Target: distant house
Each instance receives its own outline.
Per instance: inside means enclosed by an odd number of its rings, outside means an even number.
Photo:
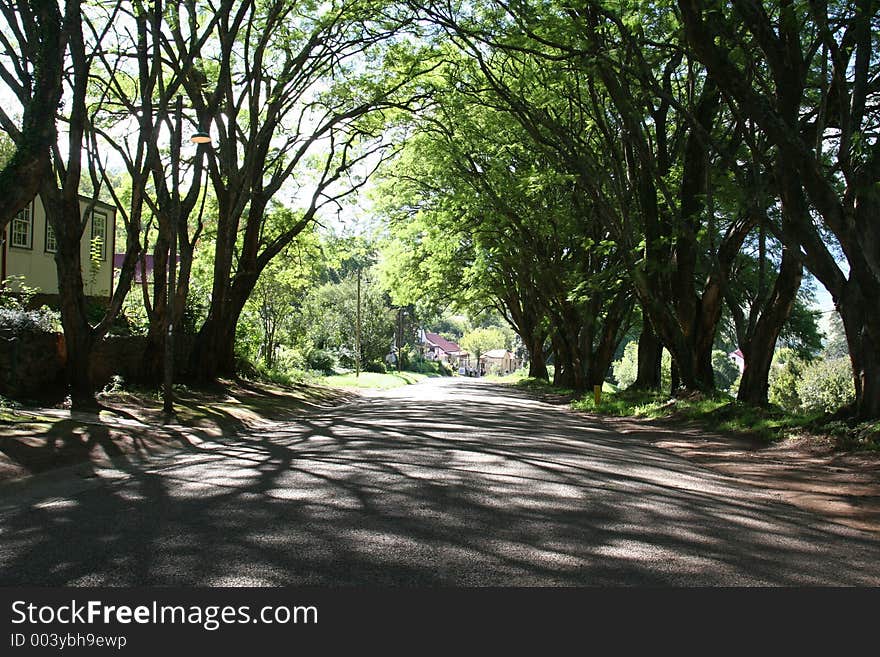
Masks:
[[[736,349],[735,351],[729,353],[728,355],[738,368],[741,374],[744,370],[744,355],[740,349]]]
[[[469,354],[461,349],[459,345],[435,333],[427,332],[422,331],[421,339],[424,357],[429,360],[442,362],[453,367],[466,367],[469,360]]]
[[[495,349],[486,352],[480,356],[481,371],[485,373],[494,367],[503,374],[507,374],[514,371],[520,367],[521,362],[514,353],[505,349]]]
[[[2,242],[0,249],[0,279],[4,280],[11,277],[23,277],[23,285],[38,289],[41,296],[52,297],[58,295],[57,272],[54,260],[57,245],[53,229],[47,218],[40,198],[36,197],[28,206],[16,215],[0,235]],[[86,223],[81,243],[82,274],[86,297],[109,299],[113,283],[113,255],[115,244],[115,227],[116,211],[114,207],[102,202],[95,202],[92,210],[85,215],[92,201],[81,196],[80,203]],[[19,282],[12,282],[11,287],[15,291]],[[96,258],[92,258],[93,246]]]

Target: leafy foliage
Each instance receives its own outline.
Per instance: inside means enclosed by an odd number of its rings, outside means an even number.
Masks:
[[[820,359],[809,364],[803,371],[797,383],[797,392],[802,410],[810,412],[818,412],[833,413],[850,404],[855,400],[855,391],[853,381],[851,364],[848,358]]]

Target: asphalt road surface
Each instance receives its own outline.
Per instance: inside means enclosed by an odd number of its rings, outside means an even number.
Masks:
[[[68,469],[0,497],[0,585],[364,585],[419,586],[510,585],[880,585],[880,539],[776,501],[766,493],[561,408],[534,401],[509,388],[466,379],[439,379],[362,398],[352,403],[226,440],[215,450],[167,456],[124,472],[103,470],[88,478]]]

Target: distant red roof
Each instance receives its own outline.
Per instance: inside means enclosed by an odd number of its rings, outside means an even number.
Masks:
[[[154,256],[151,254],[142,254],[143,261],[139,259],[135,268],[134,283],[142,283],[146,277],[149,282],[153,274],[154,266]],[[114,268],[121,269],[123,265],[125,257],[125,253],[114,254]],[[180,263],[180,255],[177,255],[177,262]]]
[[[446,339],[439,335],[440,334],[426,332],[425,335],[426,340],[432,344],[438,347],[445,352],[449,354],[453,354],[461,352],[461,348],[457,344]]]

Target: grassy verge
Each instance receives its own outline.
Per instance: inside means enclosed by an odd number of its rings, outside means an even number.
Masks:
[[[573,403],[578,396],[573,389],[556,386],[546,380],[524,377],[520,377],[510,382],[519,388],[533,392],[546,393],[565,397],[568,396],[573,397]],[[603,384],[603,395],[617,392],[617,387],[605,381]],[[501,382],[509,382],[502,379]]]
[[[362,372],[359,377],[352,372],[341,374],[336,374],[322,377],[318,379],[321,384],[335,388],[379,389],[384,390],[417,383],[427,378],[440,376],[436,374],[426,374],[404,371],[399,373],[395,372],[384,373]]]
[[[593,394],[577,395],[573,390],[555,387],[545,381],[525,378],[514,382],[517,387],[540,394],[546,398],[554,397],[570,402],[572,409],[604,415],[691,423],[706,430],[744,434],[763,442],[769,443],[793,435],[809,435],[830,439],[838,448],[848,450],[880,450],[880,422],[863,422],[843,421],[822,413],[791,413],[774,406],[762,408],[740,403],[725,395],[704,397],[672,398],[665,394],[617,390],[606,382],[599,405],[595,404]]]
[[[603,395],[598,406],[590,395],[574,400],[571,407],[577,410],[620,417],[638,417],[653,420],[669,420],[690,422],[706,430],[741,433],[768,443],[793,435],[805,434],[831,439],[840,449],[880,449],[880,422],[845,422],[822,413],[790,413],[775,406],[759,407],[740,403],[725,395],[706,397],[698,396],[675,398],[655,393],[621,391]]]
[[[791,432],[812,429],[821,419],[821,414],[791,414],[774,407],[762,408],[739,403],[725,395],[702,397],[673,398],[655,393],[620,391],[604,395],[597,406],[591,394],[571,403],[574,409],[601,414],[623,417],[638,417],[655,420],[670,419],[695,423],[708,430],[745,433],[766,442],[779,439]]]
[[[522,381],[532,381],[535,379],[529,379],[523,370],[518,370],[506,375],[488,374],[482,378],[487,381],[498,383],[511,384],[517,384]]]

